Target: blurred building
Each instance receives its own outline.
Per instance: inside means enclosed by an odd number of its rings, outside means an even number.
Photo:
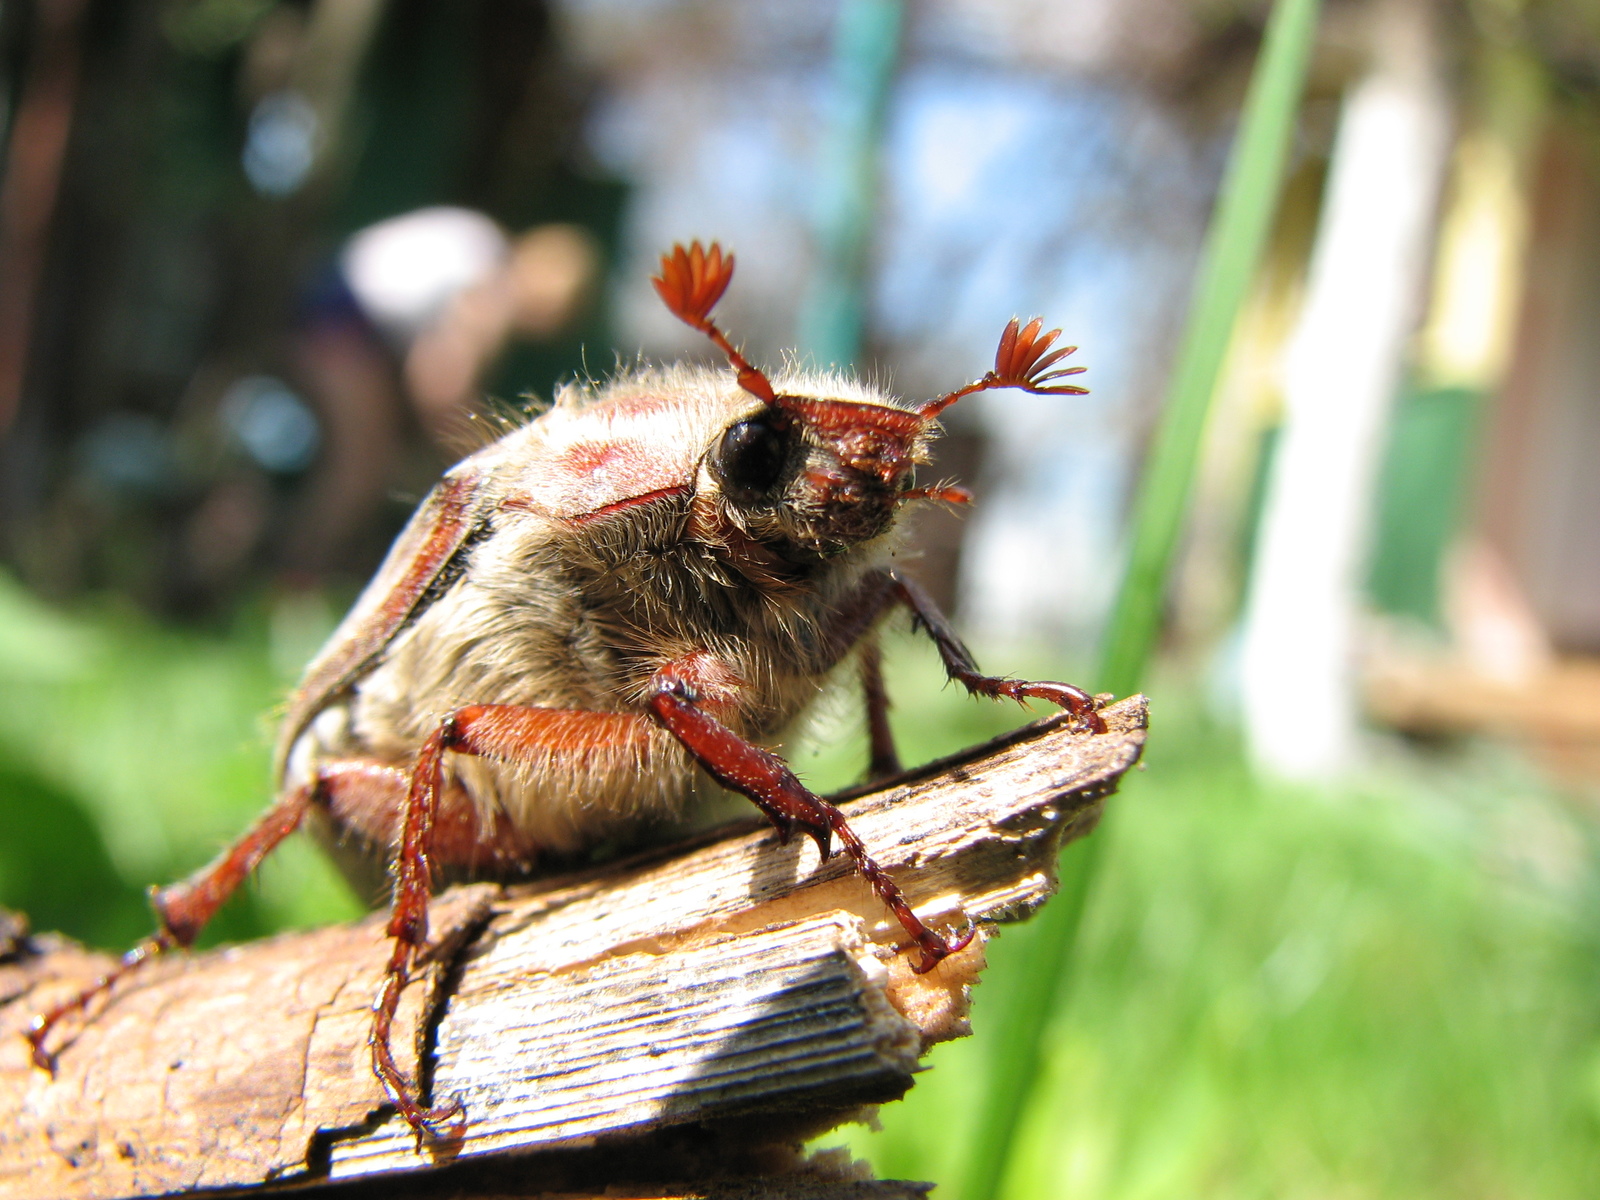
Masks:
[[[1448,7],[1419,0],[1378,0],[1330,10],[1324,25],[1321,87],[1338,105],[1323,184],[1291,195],[1255,311],[1239,330],[1221,417],[1235,444],[1213,447],[1213,456],[1235,465],[1253,427],[1265,452],[1252,504],[1213,480],[1212,502],[1242,514],[1250,545],[1243,629],[1229,664],[1258,761],[1281,774],[1326,781],[1361,761],[1364,717],[1425,737],[1485,731],[1516,735],[1591,780],[1600,764],[1600,674],[1595,665],[1600,528],[1590,462],[1598,451],[1588,314],[1597,258],[1593,238],[1594,108],[1600,25],[1583,4],[1466,5],[1462,23]],[[1188,598],[1202,603],[1222,542],[1202,543]]]

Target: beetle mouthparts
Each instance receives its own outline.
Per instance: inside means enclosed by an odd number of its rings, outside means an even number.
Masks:
[[[973,496],[970,490],[964,487],[951,485],[936,485],[932,486],[913,488],[901,493],[898,499],[902,501],[925,499],[938,500],[947,503],[963,505],[972,504]]]

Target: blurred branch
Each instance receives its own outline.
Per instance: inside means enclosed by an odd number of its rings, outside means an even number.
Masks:
[[[915,976],[895,944],[900,930],[840,855],[822,865],[810,843],[761,830],[708,833],[696,842],[521,888],[459,887],[434,902],[431,970],[405,997],[396,1036],[439,1100],[460,1097],[468,1120],[459,1140],[418,1151],[371,1076],[365,1038],[387,948],[383,917],[158,964],[120,991],[63,1051],[54,1080],[31,1068],[21,1030],[30,1013],[95,974],[105,961],[62,942],[38,944],[0,969],[0,1190],[10,1197],[86,1198],[383,1176],[383,1195],[396,1195],[396,1172],[415,1190],[448,1185],[453,1196],[493,1191],[469,1171],[495,1170],[507,1151],[541,1152],[534,1174],[541,1189],[606,1187],[621,1178],[700,1178],[799,1166],[792,1145],[908,1088],[920,1054],[932,1043],[966,1033],[967,989],[983,966],[983,937],[924,976]],[[1018,918],[1051,894],[1059,845],[1093,829],[1105,798],[1142,751],[1147,708],[1138,696],[1107,709],[1108,735],[1073,735],[1054,717],[855,796],[844,811],[925,917],[948,927]],[[770,1179],[742,1195],[832,1197],[907,1194],[797,1179],[792,1186]],[[531,1170],[526,1157],[514,1168],[524,1188]],[[457,1164],[442,1183],[429,1168]]]
[[[348,111],[360,69],[386,9],[385,0],[319,0],[312,6],[304,40],[296,59],[290,84],[303,94],[317,115],[321,136],[316,155],[319,170],[336,161],[346,129]]]
[[[4,176],[0,186],[0,436],[4,435],[17,414],[25,382],[39,288],[45,265],[52,217],[55,211],[77,97],[81,60],[80,26],[85,0],[40,0],[34,6],[34,44],[28,58],[26,78],[6,142]]]

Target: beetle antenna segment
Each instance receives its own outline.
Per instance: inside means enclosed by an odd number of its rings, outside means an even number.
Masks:
[[[967,505],[972,503],[973,497],[969,489],[955,485],[936,485],[932,486],[913,488],[900,494],[899,500],[933,499],[950,504]]]
[[[1077,346],[1067,346],[1047,353],[1061,332],[1059,328],[1040,335],[1044,321],[1037,317],[1022,328],[1015,317],[1008,323],[997,348],[994,368],[977,381],[935,400],[925,402],[916,408],[923,417],[932,418],[965,396],[981,391],[999,388],[1016,388],[1036,394],[1087,394],[1088,389],[1055,381],[1084,372],[1087,368],[1080,366],[1051,369],[1059,361],[1076,351]]]
[[[770,380],[738,351],[709,317],[709,313],[723,295],[733,275],[735,259],[731,253],[724,256],[719,243],[713,241],[708,251],[695,239],[687,250],[678,242],[670,254],[662,254],[660,273],[650,281],[670,311],[682,321],[706,335],[724,354],[736,371],[740,387],[770,405],[776,398]]]

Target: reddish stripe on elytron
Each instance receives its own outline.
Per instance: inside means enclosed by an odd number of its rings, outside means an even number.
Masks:
[[[558,470],[578,476],[593,473],[621,458],[627,458],[630,448],[614,443],[581,442],[573,444],[558,459]]]
[[[468,519],[479,484],[477,475],[466,473],[443,480],[431,502],[436,511],[422,544],[399,581],[372,614],[307,678],[294,696],[279,741],[280,761],[301,732],[328,700],[351,683],[372,659],[384,650],[451,557],[459,550],[469,531]]]
[[[610,503],[587,512],[560,518],[571,524],[582,524],[637,506],[676,496],[688,494],[691,489],[686,485],[677,485],[656,490]],[[526,497],[512,496],[502,501],[501,507],[546,516],[552,516],[551,512]]]

